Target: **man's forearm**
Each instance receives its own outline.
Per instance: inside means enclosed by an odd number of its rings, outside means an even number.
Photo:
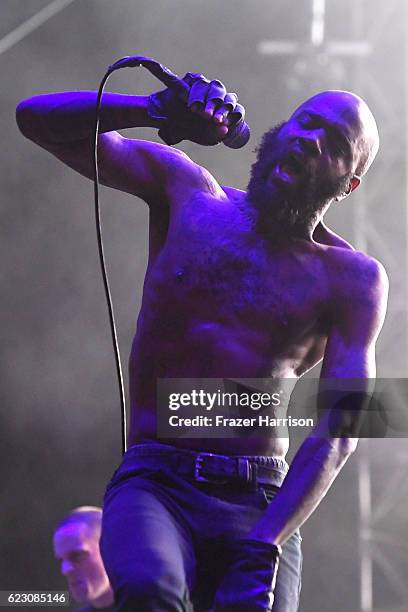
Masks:
[[[20,129],[25,136],[37,142],[46,142],[52,144],[67,143],[92,137],[95,118],[97,93],[89,91],[53,93],[33,97],[23,101],[18,105],[16,113],[17,121]],[[137,96],[112,93],[103,93],[100,118],[100,132],[106,132],[135,127],[158,127],[162,126],[162,121],[150,117],[147,110],[148,96]]]
[[[294,459],[282,486],[259,521],[249,535],[249,537],[275,544],[283,544],[290,536],[312,513],[321,501],[344,464],[355,448],[355,441],[351,439],[330,439],[323,437],[311,435],[303,442]]]
[[[320,379],[317,407],[319,414],[319,419],[313,431],[304,441],[296,454],[281,488],[251,533],[252,537],[274,544],[283,544],[299,526],[305,522],[322,500],[346,461],[356,448],[357,442],[369,410],[375,379],[375,369],[371,363],[371,369],[364,365],[358,371],[358,378],[337,378],[326,375]]]

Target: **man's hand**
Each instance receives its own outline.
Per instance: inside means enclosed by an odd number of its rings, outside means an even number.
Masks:
[[[248,539],[241,539],[228,544],[226,552],[228,560],[228,567],[218,586],[214,602],[214,607],[211,612],[271,612],[274,600],[274,592],[280,557],[282,553],[281,547],[259,541]]]
[[[200,74],[192,73],[187,73],[183,80],[190,87],[187,101],[182,100],[176,92],[169,88],[151,95],[149,99],[148,113],[152,118],[165,120],[164,126],[160,128],[159,135],[167,144],[172,145],[184,140],[189,140],[202,145],[214,145],[220,143],[226,136],[230,128],[244,121],[245,111],[244,107],[237,102],[237,95],[233,93],[228,93],[223,83],[217,80],[210,81]]]

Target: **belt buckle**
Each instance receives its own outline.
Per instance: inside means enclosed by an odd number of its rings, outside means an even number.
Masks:
[[[199,482],[212,482],[214,481],[208,478],[207,478],[200,473],[203,468],[203,462],[206,456],[207,457],[212,457],[216,455],[213,453],[201,452],[199,453],[198,453],[196,457],[195,468],[195,480]]]

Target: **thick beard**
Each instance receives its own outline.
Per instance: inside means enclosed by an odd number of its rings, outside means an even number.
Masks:
[[[303,228],[311,223],[325,207],[330,200],[344,193],[350,181],[351,174],[341,178],[337,181],[330,180],[325,177],[319,178],[314,174],[305,172],[299,180],[296,186],[288,191],[284,189],[277,189],[272,192],[268,180],[271,170],[278,162],[281,155],[280,150],[279,133],[286,122],[282,122],[265,133],[260,144],[256,149],[257,158],[251,168],[251,175],[247,190],[248,198],[258,211],[260,223],[269,227],[274,226],[280,231],[284,230],[293,231],[297,228]]]

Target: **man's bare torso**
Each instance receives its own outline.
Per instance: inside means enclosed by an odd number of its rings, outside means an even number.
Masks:
[[[156,438],[156,379],[161,378],[219,378],[223,377],[248,378],[297,378],[319,361],[323,355],[330,317],[328,305],[330,296],[327,269],[327,253],[331,248],[304,239],[274,244],[259,236],[241,204],[245,202],[244,192],[227,188],[214,194],[200,192],[172,210],[170,216],[156,210],[150,218],[149,262],[144,285],[143,299],[130,358],[131,425],[128,443]],[[270,438],[253,436],[247,439],[180,439],[167,441],[180,446],[215,452],[228,452],[232,454],[269,454],[285,456],[289,439],[279,439],[272,434]]]

